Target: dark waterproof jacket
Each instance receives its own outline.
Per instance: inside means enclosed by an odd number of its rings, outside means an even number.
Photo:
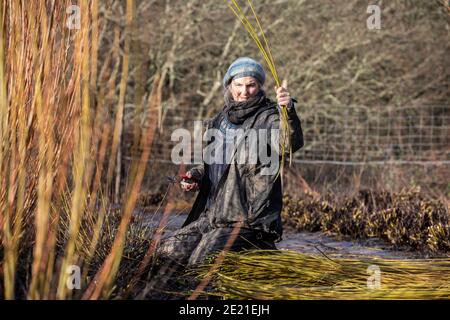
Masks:
[[[194,177],[201,181],[199,193],[189,214],[183,226],[187,225],[198,219],[202,215],[207,215],[209,222],[213,228],[230,227],[239,222],[245,228],[261,231],[270,236],[274,241],[280,241],[282,234],[281,214],[282,206],[282,192],[281,175],[262,175],[261,170],[266,166],[260,163],[254,164],[239,164],[236,160],[227,165],[224,173],[220,179],[214,195],[209,195],[211,184],[208,177],[209,164],[204,163],[190,170]],[[270,102],[270,108],[261,108],[261,111],[246,119],[241,127],[245,131],[251,129],[268,129],[280,129],[280,114],[276,102]],[[290,140],[292,147],[292,152],[299,150],[304,144],[301,123],[292,102],[292,107],[288,109],[288,120],[290,127]],[[214,118],[205,122],[205,129],[215,128],[223,116],[222,111]],[[212,196],[214,200],[209,208],[205,210],[208,196]],[[289,145],[284,151],[289,152]],[[282,140],[281,136],[278,141]]]

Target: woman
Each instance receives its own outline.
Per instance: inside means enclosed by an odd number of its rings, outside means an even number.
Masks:
[[[270,174],[263,174],[263,169],[269,165],[262,162],[243,164],[235,160],[228,161],[207,162],[190,170],[185,174],[190,180],[182,182],[182,188],[186,191],[200,191],[183,228],[164,238],[158,252],[182,264],[192,265],[201,262],[209,255],[224,249],[234,251],[256,248],[263,249],[276,249],[275,242],[281,241],[282,231],[281,219],[282,199],[281,179],[276,170]],[[264,129],[263,133],[280,127],[280,106],[287,108],[290,128],[290,149],[294,152],[303,146],[303,136],[300,122],[294,107],[294,102],[285,85],[276,88],[277,104],[267,98],[262,87],[265,81],[265,75],[262,65],[250,58],[244,57],[238,59],[231,64],[223,80],[225,104],[224,109],[209,122],[208,129],[215,129],[222,137],[223,156],[225,161],[236,149],[225,148],[225,144],[230,140],[230,132],[238,132],[231,129],[241,129],[245,132]],[[275,148],[270,152],[276,152]]]

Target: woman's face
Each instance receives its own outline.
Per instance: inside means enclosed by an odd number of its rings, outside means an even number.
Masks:
[[[252,77],[244,77],[236,79],[231,82],[231,92],[234,100],[238,102],[245,101],[254,96],[259,92],[259,85],[256,79]]]

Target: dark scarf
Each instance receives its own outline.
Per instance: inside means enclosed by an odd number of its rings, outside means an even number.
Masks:
[[[240,102],[235,101],[231,99],[227,101],[224,107],[223,112],[227,119],[227,120],[236,125],[242,124],[245,120],[253,115],[260,109],[269,106],[264,90],[260,90],[255,96],[251,98],[246,101]]]

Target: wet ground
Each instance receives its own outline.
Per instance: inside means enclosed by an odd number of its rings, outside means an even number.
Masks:
[[[339,255],[350,257],[360,255],[365,255],[387,259],[403,259],[426,258],[429,257],[415,252],[408,251],[407,248],[400,250],[394,249],[392,245],[379,239],[351,240],[343,240],[331,234],[326,234],[322,232],[315,232],[297,231],[286,227],[284,231],[283,240],[276,244],[278,249],[286,249],[304,253]],[[176,230],[180,228],[187,217],[186,214],[168,214],[166,231]],[[154,215],[149,213],[141,216],[151,227],[157,227],[163,214]]]
[[[277,246],[280,249],[287,249],[303,253],[315,253],[336,254],[348,257],[363,255],[388,259],[405,259],[424,258],[425,255],[409,251],[406,248],[401,250],[395,250],[391,244],[376,238],[361,240],[343,240],[334,235],[330,235],[320,232],[294,231],[289,229],[285,231],[283,239]]]

